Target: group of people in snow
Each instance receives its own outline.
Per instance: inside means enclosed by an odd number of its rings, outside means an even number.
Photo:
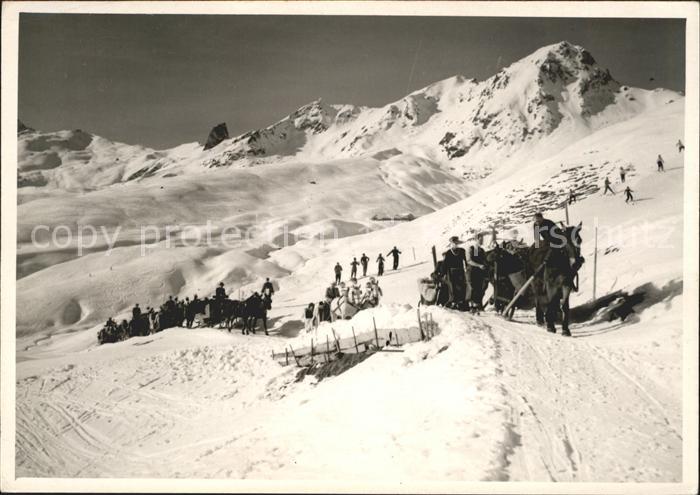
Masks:
[[[632,194],[634,191],[627,185],[623,192],[625,195],[625,203],[631,202],[634,203],[634,198]],[[665,162],[660,153],[656,158],[657,172],[665,172]],[[603,195],[605,195],[609,192],[614,195],[615,191],[612,189],[610,180],[607,176],[604,181],[604,186]],[[619,170],[620,178],[620,183],[624,185],[627,171],[622,165]],[[684,151],[685,147],[680,138],[676,144],[679,154]],[[571,194],[570,192],[569,204],[572,204],[571,198]]]
[[[191,328],[195,325],[216,324],[222,321],[224,317],[225,301],[230,301],[222,281],[212,297],[205,297],[201,300],[196,293],[191,300],[188,296],[184,300],[171,295],[157,310],[149,306],[143,311],[137,302],[131,310],[132,315],[131,320],[123,319],[119,324],[110,316],[98,335],[99,344],[116,342],[136,336],[145,336],[169,328],[179,326]],[[256,292],[245,301],[261,298],[267,309],[271,308],[274,286],[268,277],[262,287],[260,293]]]
[[[352,306],[358,310],[377,306],[383,293],[376,278],[372,276],[367,281],[363,290],[355,277],[351,278],[349,284],[333,281],[325,291],[324,298],[316,304],[312,302],[307,305],[302,313],[305,331],[309,332],[325,321],[329,322],[342,317],[341,306],[345,304]]]
[[[476,313],[483,310],[483,297],[488,284],[488,271],[485,251],[483,247],[483,233],[477,233],[473,243],[469,245],[467,251],[460,246],[465,243],[456,236],[452,236],[449,240],[449,249],[442,253],[442,259],[437,275],[443,278],[448,290],[448,297],[445,307],[462,310],[468,310]]]
[[[358,274],[358,266],[362,266],[362,277],[366,277],[370,258],[363,252],[359,262],[355,256],[350,264],[350,279],[356,279]],[[393,260],[393,270],[398,270],[401,251],[395,246],[385,256],[392,256]],[[384,265],[386,260],[381,252],[376,259],[377,265],[377,276],[382,276],[384,273]],[[338,261],[334,267],[335,284],[339,284],[342,279],[343,266]]]

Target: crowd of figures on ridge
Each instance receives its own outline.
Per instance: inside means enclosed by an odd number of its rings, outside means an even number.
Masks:
[[[99,344],[121,341],[131,337],[148,335],[169,328],[179,326],[190,328],[199,326],[224,325],[230,332],[237,320],[243,323],[243,334],[255,333],[258,318],[262,322],[267,335],[267,312],[272,306],[272,297],[274,293],[274,286],[268,277],[260,290],[244,300],[229,299],[222,281],[213,296],[200,299],[196,293],[191,300],[188,296],[184,300],[171,296],[157,310],[149,306],[143,312],[138,303],[133,307],[131,320],[124,319],[118,324],[111,316],[97,335]]]

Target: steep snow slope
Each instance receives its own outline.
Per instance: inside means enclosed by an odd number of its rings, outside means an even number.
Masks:
[[[220,281],[239,287],[261,276],[280,277],[296,267],[287,263],[276,264],[267,259],[268,252],[305,238],[336,238],[375,230],[387,224],[371,218],[411,213],[417,216],[431,212],[468,195],[463,183],[426,160],[364,159],[320,164],[280,164],[243,170],[225,170],[174,177],[161,182],[148,181],[134,184],[120,184],[83,194],[54,193],[18,206],[18,318],[18,335],[96,325],[108,316],[125,310],[135,298],[146,304],[159,304],[163,296],[197,292],[203,297]],[[35,226],[45,226],[34,236],[38,244],[31,241]],[[142,250],[141,237],[152,244]],[[83,241],[78,240],[78,232],[84,232]],[[207,221],[212,224],[207,237]]]

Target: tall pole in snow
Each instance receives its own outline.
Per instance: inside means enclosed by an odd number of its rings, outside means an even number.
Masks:
[[[596,286],[597,264],[597,256],[598,234],[598,228],[596,225],[595,230],[595,241],[594,248],[593,271],[593,302],[596,298]]]
[[[570,225],[569,218],[568,201],[565,201],[565,212],[566,224],[567,226]]]

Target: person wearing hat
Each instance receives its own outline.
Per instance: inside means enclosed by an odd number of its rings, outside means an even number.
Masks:
[[[483,309],[483,298],[488,278],[485,252],[482,246],[483,242],[483,233],[478,233],[475,238],[475,242],[469,248],[469,253],[467,261],[468,269],[468,277],[470,289],[470,300],[472,308],[475,312]]]
[[[449,249],[443,253],[443,261],[442,265],[448,289],[449,297],[445,306],[455,308],[464,309],[466,300],[466,274],[467,262],[465,250],[459,246],[464,243],[456,235],[449,238]]]
[[[215,298],[218,299],[225,299],[227,296],[225,291],[224,284],[223,282],[220,282],[219,287],[216,289],[215,294]]]

